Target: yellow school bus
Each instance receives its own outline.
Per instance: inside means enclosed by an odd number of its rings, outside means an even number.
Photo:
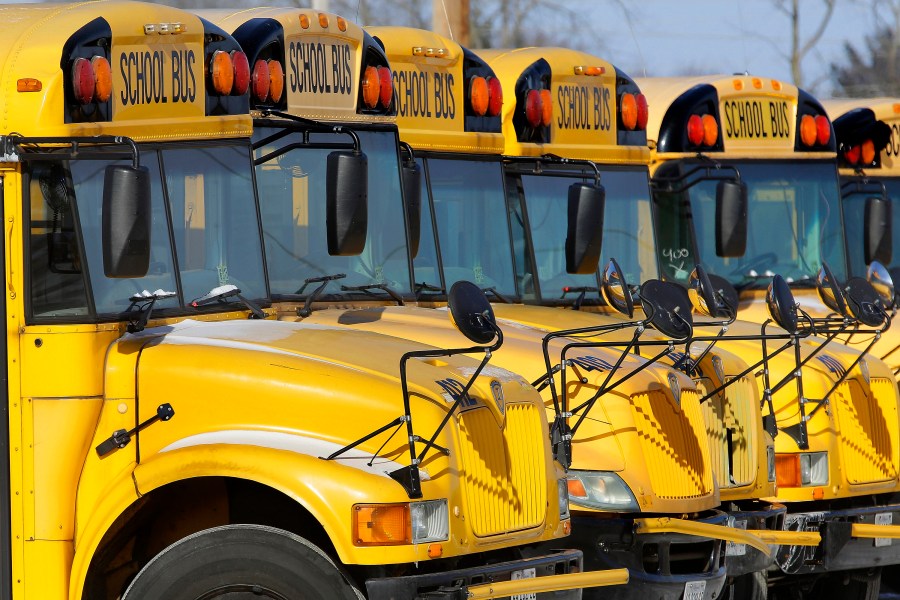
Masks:
[[[734,285],[740,293],[739,317],[755,324],[767,320],[764,296],[775,274],[785,277],[802,308],[816,316],[830,311],[816,297],[817,270],[826,262],[839,282],[847,276],[832,125],[820,103],[804,91],[777,80],[748,76],[712,76],[706,77],[638,80],[650,106],[648,141],[652,152],[653,206],[661,272],[670,280],[687,283],[681,262],[702,264]],[[892,524],[900,517],[892,496],[897,489],[898,452],[897,388],[887,364],[850,347],[809,338],[798,345],[805,362],[800,399],[789,386],[763,392],[772,398],[778,431],[775,441],[778,498],[788,504],[788,525],[793,528],[821,530],[824,543],[814,552],[790,552],[779,558],[779,566],[790,584],[801,586],[815,582],[826,590],[836,582],[847,597],[877,591],[880,566],[897,562]],[[748,189],[747,215],[735,225],[746,228],[745,252],[733,252],[730,235],[716,229],[715,181],[700,179],[684,189],[674,189],[671,184],[697,168],[733,169]],[[778,381],[795,367],[780,362],[759,380]],[[750,361],[761,352],[758,342],[738,344]],[[850,578],[843,573],[817,580],[820,574],[832,571],[851,572]],[[733,333],[749,333],[753,327],[736,326]]]
[[[646,99],[631,79],[613,65],[594,56],[561,48],[529,48],[482,52],[507,89],[516,89],[516,96],[507,103],[504,113],[506,194],[514,217],[513,235],[526,301],[568,308],[576,306],[575,298],[565,290],[579,290],[580,310],[549,313],[558,322],[581,323],[614,322],[615,317],[605,316],[611,310],[600,300],[599,272],[575,274],[566,271],[563,244],[566,234],[564,198],[570,185],[598,175],[606,193],[606,216],[603,222],[602,256],[615,258],[629,282],[640,283],[658,276],[651,215],[648,166],[650,157],[645,131],[648,115]],[[702,404],[723,509],[728,511],[736,526],[780,530],[785,506],[759,500],[775,495],[774,450],[771,437],[764,429],[757,387],[744,373],[748,365],[718,344],[711,353],[703,355],[706,344],[695,343],[690,352],[700,359],[694,375],[707,394],[729,381],[733,383]],[[763,573],[773,560],[765,554],[729,545],[725,563],[731,581],[744,575]],[[552,118],[535,128],[520,116],[531,88],[548,90],[552,105]],[[517,309],[497,306],[497,314],[503,316]],[[682,352],[670,360],[684,359]]]
[[[351,327],[439,344],[459,344],[459,334],[447,326],[445,312],[404,305],[416,299],[414,292],[447,297],[432,281],[413,279],[411,268],[412,247],[424,248],[428,231],[419,230],[417,204],[410,199],[419,183],[403,185],[417,179],[412,149],[398,145],[396,116],[416,112],[450,122],[445,133],[450,138],[466,110],[462,66],[467,54],[447,40],[444,46],[412,38],[406,53],[427,64],[444,65],[442,69],[421,73],[398,70],[379,50],[384,40],[376,41],[347,24],[344,32],[336,16],[312,11],[252,9],[244,12],[203,12],[236,36],[254,63],[283,59],[283,72],[296,73],[296,84],[285,84],[283,96],[261,95],[253,100],[257,174],[269,266],[268,276],[280,318],[314,324]],[[669,481],[665,491],[645,486],[627,490],[613,469],[591,485],[608,485],[617,492],[605,502],[646,507],[676,515],[698,505],[700,511],[718,504],[705,438],[693,434],[701,417],[698,407],[685,403],[693,408],[670,417],[672,431],[690,431],[684,446],[667,444],[654,461],[635,467],[636,477],[649,478],[648,470],[665,479],[665,468],[680,468],[688,472],[683,481]],[[366,243],[357,257],[332,259],[323,252],[326,242],[320,232],[327,219],[321,200],[326,151],[336,147],[364,151],[371,165],[355,184],[367,183],[369,227]],[[295,49],[324,44],[324,57],[341,56],[341,46],[365,45],[365,56],[376,59],[344,97],[324,81],[321,85],[306,87],[313,77]],[[504,346],[492,354],[492,363],[520,374],[537,382],[546,371],[540,346],[544,332],[504,325]],[[662,371],[635,373],[631,389],[652,393],[636,394],[646,413],[665,406],[661,399],[675,393],[688,399],[698,391],[684,375]],[[624,430],[615,437],[605,419],[588,423],[595,439],[589,451],[612,465],[626,461],[618,437],[638,439],[634,428],[641,416],[622,416]],[[578,357],[581,394],[598,391],[618,355],[585,349]],[[727,538],[768,548],[752,535],[713,527]],[[642,520],[641,526],[672,530],[683,524],[651,519]],[[634,371],[645,362],[636,357],[624,357],[624,368]],[[724,522],[724,515],[706,511],[707,524]],[[720,561],[711,541],[706,549],[715,565]],[[499,116],[494,116],[494,129],[486,139],[499,137]],[[489,95],[490,85],[484,76],[479,84]],[[483,288],[486,272],[472,279]],[[520,437],[528,446],[538,441]],[[653,438],[665,442],[658,430]]]
[[[373,27],[368,29],[384,46],[395,72],[400,140],[410,145],[423,170],[421,239],[413,262],[420,303],[441,303],[440,292],[460,279],[470,279],[492,290],[493,309],[498,316],[546,331],[585,325],[575,315],[544,307],[522,305],[521,246],[511,243],[509,223],[519,221],[506,204],[502,153],[509,144],[505,124],[511,117],[519,84],[483,61],[484,57],[430,32],[392,27]],[[710,597],[719,593],[725,574],[722,560],[691,564],[686,558],[710,551],[720,556],[725,546],[720,540],[736,533],[692,526],[708,519],[709,495],[680,496],[673,486],[681,486],[693,476],[679,467],[658,471],[651,465],[677,465],[679,453],[689,449],[681,443],[709,444],[697,414],[689,429],[671,430],[665,448],[657,447],[651,431],[666,429],[667,408],[660,404],[647,413],[640,381],[600,399],[615,446],[601,454],[594,451],[603,439],[579,432],[573,440],[570,498],[575,514],[574,536],[585,551],[588,568],[628,564],[632,574],[630,587],[603,590],[604,596],[635,597],[649,592],[666,597]],[[652,496],[631,506],[597,501],[588,494],[585,482],[614,474],[636,497]],[[409,84],[418,81],[449,81],[458,108],[452,115],[428,109],[439,101],[428,87]],[[644,515],[690,515],[667,521],[673,528],[665,532],[645,526]],[[633,544],[622,548],[615,543],[622,530],[635,527],[640,531]],[[662,365],[651,368],[663,384],[671,371]],[[766,464],[765,446],[752,457],[753,465]],[[711,469],[720,457],[717,446],[702,469]],[[415,53],[416,47],[445,58],[439,61]],[[680,408],[686,414],[700,407],[681,399]],[[583,104],[583,114],[611,115]],[[572,61],[572,55],[566,55],[569,73],[574,65],[586,65],[585,60]],[[649,434],[635,437],[625,433],[636,426]],[[543,106],[532,111],[542,119],[548,114]],[[773,526],[779,517],[777,510],[769,514]],[[651,500],[654,495],[679,502]],[[480,98],[477,90],[485,90],[488,97]],[[644,416],[633,421],[633,412]],[[754,475],[750,488],[758,484]],[[646,552],[654,559],[645,562]]]
[[[565,475],[551,457],[541,397],[520,376],[447,350],[365,332],[277,321],[270,306],[262,228],[254,186],[249,95],[256,91],[249,60],[233,37],[211,22],[171,7],[132,2],[0,6],[0,185],[3,213],[4,406],[0,435],[8,456],[0,468],[0,598],[18,600],[192,599],[247,595],[287,598],[410,598],[443,586],[452,594],[485,597],[626,581],[627,573],[580,574],[580,552],[565,551],[522,559],[521,544],[563,537],[569,530]],[[359,200],[329,184],[337,210]],[[333,222],[328,228],[340,248],[351,240]],[[347,153],[337,156],[334,180],[341,181]],[[472,315],[461,309],[457,322],[468,323]],[[396,423],[373,434],[373,423]]]
[[[868,268],[873,259],[883,261],[893,275],[900,275],[892,266],[898,263],[900,255],[897,251],[900,229],[897,224],[900,211],[891,209],[891,235],[886,245],[887,255],[883,258],[874,255],[880,240],[870,240],[865,223],[866,212],[873,208],[866,208],[869,198],[885,196],[892,201],[900,192],[900,165],[896,164],[900,148],[900,98],[873,98],[868,99],[836,99],[823,101],[823,105],[833,119],[838,153],[838,160],[849,272],[851,276],[866,276]],[[891,348],[892,337],[874,351],[897,372],[900,367],[900,349],[895,345]],[[872,247],[866,248],[867,240]]]

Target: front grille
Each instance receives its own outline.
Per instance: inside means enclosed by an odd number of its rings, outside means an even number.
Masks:
[[[704,402],[702,410],[709,441],[712,467],[721,488],[742,487],[754,482],[758,466],[756,440],[760,434],[757,425],[760,418],[756,406],[755,383],[744,376],[740,381],[730,384],[724,391]]]
[[[537,409],[531,404],[509,404],[506,408],[506,424],[502,436],[498,435],[499,426],[492,412],[485,407],[463,412],[459,419],[460,441],[460,460],[464,482],[468,521],[475,535],[481,537],[528,529],[542,525],[548,504],[545,457],[538,442],[546,435]]]
[[[713,488],[709,456],[709,446],[705,436],[705,427],[696,391],[686,390],[681,393],[681,407],[677,406],[663,391],[655,391],[631,396],[637,430],[655,494],[661,498],[672,499],[701,497],[710,494]]]
[[[897,477],[897,456],[898,418],[896,404],[895,382],[884,378],[873,378],[870,383],[873,397],[867,397],[864,390],[857,380],[849,379],[842,382],[834,394],[833,399],[840,429],[839,436],[844,472],[851,483],[856,484],[881,481]]]

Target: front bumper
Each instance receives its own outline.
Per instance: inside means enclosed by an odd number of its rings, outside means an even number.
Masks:
[[[567,541],[584,552],[585,570],[591,571],[615,568],[628,568],[630,576],[629,585],[599,589],[584,589],[584,599],[599,598],[614,600],[681,600],[687,591],[691,592],[689,597],[710,600],[719,597],[727,576],[723,559],[725,543],[722,539],[664,531],[664,526],[654,529],[653,525],[680,521],[679,519],[625,518],[584,513],[573,516],[572,533]],[[687,524],[727,525],[727,515],[717,511],[712,511]]]
[[[728,513],[728,526],[756,532],[779,531],[783,529],[786,507],[782,504],[754,501],[736,503]],[[737,577],[755,572],[765,571],[773,564],[777,550],[777,544],[770,545],[771,555],[767,555],[754,547],[744,544],[728,542],[725,551],[725,564],[728,577]]]
[[[582,586],[613,585],[628,583],[628,573],[622,570],[593,573],[581,572],[583,559],[581,550],[561,550],[543,556],[456,570],[409,576],[370,579],[366,581],[367,595],[370,600],[458,600],[499,598],[517,594],[536,593],[537,599],[577,600],[582,597]]]
[[[816,547],[782,546],[776,554],[776,563],[781,572],[790,575],[832,572],[900,564],[900,504],[891,504],[884,506],[846,509],[842,510],[789,513],[785,520],[785,529],[797,531],[815,531],[821,534],[822,542]]]

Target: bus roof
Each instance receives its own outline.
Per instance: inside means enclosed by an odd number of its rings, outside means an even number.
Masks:
[[[400,26],[366,27],[369,33],[383,45],[393,73],[393,81],[397,103],[397,123],[401,140],[420,150],[491,154],[500,154],[504,148],[499,117],[475,116],[471,109],[469,91],[469,79],[474,76],[490,77],[485,63],[479,56],[450,39],[430,31]]]
[[[798,119],[806,114],[826,114],[817,100],[792,84],[769,78],[746,75],[713,74],[699,77],[651,78],[637,78],[636,81],[647,98],[649,106],[648,142],[659,154],[697,152],[683,147],[684,130],[688,116],[702,112],[715,116],[719,126],[718,143],[702,152],[726,152],[732,157],[779,157],[796,156],[796,135]],[[832,135],[826,142],[804,150],[804,157],[834,157],[834,141]]]
[[[592,160],[605,163],[646,164],[650,161],[644,130],[627,131],[619,117],[619,105],[623,92],[636,97],[640,92],[629,77],[608,61],[584,52],[558,47],[529,47],[517,49],[486,50],[480,52],[500,78],[506,94],[503,113],[505,154],[513,156],[538,156],[550,154],[572,159]],[[548,90],[553,113],[544,133],[526,131],[528,125],[522,117],[527,102],[526,93],[537,86],[543,78],[543,89]]]
[[[309,9],[286,7],[263,7],[234,10],[218,9],[203,9],[194,12],[220,26],[235,37],[248,55],[253,71],[262,60],[272,67],[273,61],[280,64],[283,89],[278,92],[278,98],[268,97],[260,98],[251,92],[251,105],[254,115],[267,111],[280,111],[311,120],[330,122],[395,123],[389,81],[381,82],[378,67],[387,67],[387,60],[373,39],[356,24],[336,14]],[[388,98],[387,105],[376,96],[376,105],[366,105],[364,89],[383,88]]]
[[[0,31],[0,134],[16,133],[26,136],[63,136],[124,135],[139,141],[196,138],[250,136],[251,126],[247,106],[239,97],[226,108],[219,108],[217,116],[207,116],[204,39],[207,27],[198,17],[179,9],[150,3],[110,1],[106,2],[22,4],[0,6],[0,21],[5,25]],[[104,55],[109,63],[112,90],[103,113],[72,105],[73,60]],[[232,39],[228,48],[238,48]]]

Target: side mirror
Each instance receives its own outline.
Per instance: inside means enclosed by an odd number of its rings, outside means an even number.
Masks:
[[[870,264],[874,261],[885,263],[890,263],[892,258],[892,209],[890,199],[882,197],[870,197],[866,199],[864,213],[864,257],[866,264]]]
[[[410,256],[414,259],[418,255],[421,229],[421,206],[422,202],[421,189],[421,167],[413,160],[406,160],[402,162],[401,175],[403,190],[405,200],[406,218],[408,226],[408,240]]]
[[[468,281],[458,281],[451,287],[448,297],[448,306],[452,322],[468,339],[477,344],[483,345],[489,343],[495,338],[497,328],[493,311],[490,303],[482,290],[476,285]]]
[[[326,202],[326,223],[328,251],[331,256],[357,256],[364,250],[367,234],[367,158],[364,153],[347,151],[334,151],[327,157]]]
[[[692,336],[692,328],[691,303],[685,290],[677,284],[652,279],[642,283],[640,297],[644,310],[653,326],[666,336],[678,340],[684,340]]]
[[[862,324],[871,327],[878,327],[884,322],[885,318],[884,312],[879,307],[880,296],[873,286],[865,279],[860,277],[852,277],[846,283],[846,299],[848,308],[851,315]]]
[[[701,265],[696,265],[690,275],[687,289],[690,301],[694,309],[700,314],[709,317],[715,318],[719,317],[718,304],[715,295],[715,291],[709,278],[705,270]]]
[[[568,224],[565,245],[566,268],[568,274],[588,274],[596,272],[599,262],[602,240],[605,200],[605,190],[602,186],[578,182],[571,185],[568,191]]]
[[[798,320],[795,300],[789,286],[781,275],[775,275],[766,292],[766,301],[770,316],[781,328],[791,333],[796,333],[798,329]]]
[[[718,182],[716,190],[715,231],[716,243],[716,255],[722,257],[740,257],[744,255],[746,250],[747,230],[748,193],[746,183],[733,181],[725,180]]]
[[[138,167],[122,165],[109,165],[105,171],[102,213],[102,238],[104,271],[107,278],[135,278],[144,277],[149,270],[150,256],[151,214],[151,194],[149,170],[145,167]]]
[[[632,319],[634,312],[634,301],[629,287],[620,268],[615,260],[611,259],[604,270],[601,279],[601,291],[606,302],[614,309],[618,312]]]
[[[893,282],[893,278],[890,272],[879,261],[873,261],[868,268],[866,278],[873,287],[881,300],[882,304],[885,309],[889,309],[894,306],[896,295],[896,291]]]
[[[846,316],[847,312],[846,301],[838,283],[827,264],[823,263],[817,275],[817,291],[820,298],[825,305],[842,316]]]

